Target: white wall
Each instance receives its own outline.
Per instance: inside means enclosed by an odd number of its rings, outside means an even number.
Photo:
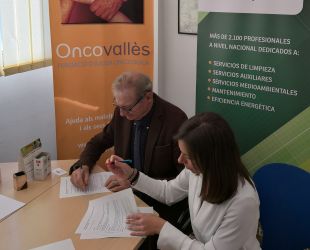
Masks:
[[[49,67],[10,76],[0,78],[0,162],[16,161],[19,148],[37,138],[41,138],[43,146],[43,150],[51,153],[52,159],[56,159],[56,149],[55,126],[53,95],[52,69]],[[189,117],[195,114],[196,60],[196,45],[197,37],[194,35],[186,35],[178,34],[178,0],[158,0],[158,18],[159,22],[158,27],[159,36],[158,47],[158,91],[159,95],[183,109]]]
[[[178,0],[158,0],[159,4],[159,23],[158,27],[159,31],[159,60],[158,76],[159,86],[159,95],[183,109],[187,113],[188,117],[194,115],[195,111],[196,66],[197,35],[190,35],[178,34]]]
[[[6,162],[17,161],[18,154],[21,147],[31,142],[35,139],[40,138],[43,146],[43,150],[51,153],[52,159],[56,159],[55,128],[54,103],[53,94],[52,71],[52,67],[48,67],[27,72],[5,77],[0,77],[0,162]]]

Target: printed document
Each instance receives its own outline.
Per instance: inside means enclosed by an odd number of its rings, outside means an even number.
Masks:
[[[138,210],[132,190],[130,188],[119,192],[104,196],[98,199],[92,200],[89,203],[88,209],[76,231],[76,233],[81,234],[81,239],[89,239],[111,237],[131,237],[130,232],[126,227],[126,219],[129,214],[136,213]]]
[[[4,196],[0,194],[0,220],[1,220],[12,213],[25,205],[25,203],[23,203],[5,196]]]
[[[95,173],[90,175],[89,178],[89,183],[86,190],[83,190],[74,186],[71,182],[69,177],[61,177],[60,188],[60,198],[64,198],[76,196],[95,194],[95,193],[110,192],[104,185],[108,178],[112,175],[114,175],[110,172],[101,172],[99,173]]]

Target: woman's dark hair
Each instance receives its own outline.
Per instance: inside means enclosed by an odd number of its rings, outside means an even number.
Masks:
[[[200,197],[208,202],[218,204],[223,202],[232,197],[237,192],[239,178],[245,179],[253,186],[249,173],[241,161],[238,146],[237,146],[233,132],[227,122],[218,114],[210,112],[206,112],[197,115],[184,122],[180,128],[175,138],[184,142],[190,158],[197,167],[202,175],[203,179]]]

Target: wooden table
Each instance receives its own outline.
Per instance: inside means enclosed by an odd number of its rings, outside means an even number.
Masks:
[[[28,192],[21,193],[10,190],[9,185],[7,181],[2,182],[1,187],[7,194],[1,193],[11,197],[27,203],[28,204],[0,222],[0,249],[11,250],[9,249],[19,250],[32,248],[58,241],[71,238],[76,249],[85,249],[89,250],[96,249],[118,250],[129,249],[137,249],[144,239],[140,238],[112,238],[85,240],[80,240],[80,235],[74,233],[87,209],[89,200],[95,199],[108,194],[106,193],[60,199],[59,194],[60,185],[58,177],[52,175],[45,183],[32,183],[28,188]],[[64,169],[67,162],[69,167],[73,161],[69,162],[58,161],[53,163],[53,167],[62,166]],[[136,198],[138,206],[147,206],[140,199]],[[2,180],[4,179],[2,171]],[[14,189],[12,185],[10,189]]]

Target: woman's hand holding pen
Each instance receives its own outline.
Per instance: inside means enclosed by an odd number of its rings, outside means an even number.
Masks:
[[[115,155],[111,155],[106,161],[106,165],[109,171],[110,171],[120,179],[123,180],[128,180],[128,178],[132,175],[133,171],[133,168],[123,162],[127,160],[124,160],[120,157]]]
[[[130,183],[129,178],[132,174],[134,170],[125,163],[128,163],[132,161],[128,160],[123,160],[122,158],[115,155],[112,155],[111,157],[106,160],[106,165],[109,171],[111,171],[114,175],[109,177],[105,184],[105,185],[109,190],[113,192],[117,192],[125,189],[130,187]]]

